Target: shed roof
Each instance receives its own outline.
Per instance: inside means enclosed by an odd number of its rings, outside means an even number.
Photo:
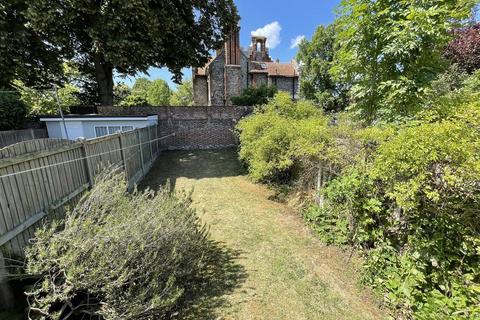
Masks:
[[[64,118],[60,116],[41,116],[39,120],[48,122],[61,121],[65,119],[67,121],[75,121],[84,120],[94,121],[117,120],[125,121],[132,120],[142,120],[157,119],[158,115],[139,116],[137,115],[120,115],[112,116],[93,114],[86,115],[64,115]]]

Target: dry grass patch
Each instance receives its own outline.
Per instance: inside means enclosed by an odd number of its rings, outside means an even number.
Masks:
[[[347,254],[336,248],[323,246],[304,224],[301,218],[285,205],[270,200],[271,192],[263,186],[254,184],[245,176],[234,149],[221,151],[167,152],[161,157],[144,182],[145,186],[157,187],[169,180],[172,188],[193,189],[194,206],[204,212],[200,217],[209,224],[212,238],[238,253],[235,263],[241,265],[245,271],[245,278],[236,282],[234,289],[214,295],[206,294],[206,298],[191,309],[179,314],[179,318],[250,319],[381,319],[384,315],[377,307],[369,293],[358,286],[355,261],[347,263]],[[208,309],[208,317],[201,313]]]

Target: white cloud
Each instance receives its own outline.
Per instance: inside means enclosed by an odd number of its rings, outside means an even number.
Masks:
[[[291,39],[291,42],[290,49],[294,49],[294,48],[298,47],[301,42],[301,41],[305,39],[305,35],[299,35],[295,37],[296,38]]]
[[[280,24],[277,20],[273,22],[268,24],[263,27],[253,31],[251,33],[252,36],[262,36],[267,37],[267,44],[266,42],[267,47],[273,49],[279,45],[281,41],[280,34],[281,29],[282,29]]]

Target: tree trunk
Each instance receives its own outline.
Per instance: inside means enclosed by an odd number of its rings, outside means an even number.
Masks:
[[[113,67],[111,63],[105,61],[104,57],[100,54],[94,54],[95,75],[97,80],[98,90],[102,106],[113,106]]]

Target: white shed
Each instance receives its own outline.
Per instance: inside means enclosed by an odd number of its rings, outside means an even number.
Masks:
[[[91,115],[66,115],[63,120],[60,116],[49,116],[41,117],[40,120],[46,123],[49,138],[67,139],[76,140],[80,138],[89,139],[104,136],[109,134],[113,134],[119,131],[127,131],[135,129],[158,124],[158,115],[140,116],[113,116]]]

